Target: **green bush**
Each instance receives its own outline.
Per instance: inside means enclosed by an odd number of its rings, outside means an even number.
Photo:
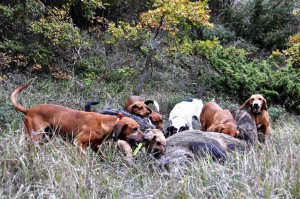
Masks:
[[[247,99],[251,94],[259,93],[265,96],[270,103],[281,104],[286,108],[300,113],[300,73],[299,69],[294,68],[289,64],[278,68],[278,65],[271,57],[264,60],[258,60],[248,61],[246,51],[237,49],[233,47],[223,48],[221,45],[201,42],[198,49],[203,51],[211,66],[217,73],[216,75],[211,75],[211,85],[218,91],[225,91],[230,95],[237,96],[241,99]]]
[[[269,49],[277,49],[275,48],[283,49],[285,46],[289,37],[297,32],[297,25],[299,25],[299,20],[293,13],[297,0],[251,0],[249,1],[241,1],[234,6],[230,7],[226,7],[226,9],[222,10],[222,13],[224,26],[235,32],[237,36],[253,42],[256,45],[262,49],[266,48]]]
[[[220,24],[215,24],[213,28],[204,28],[203,33],[203,40],[213,40],[214,36],[215,38],[216,36],[221,43],[222,44],[227,44],[236,40],[236,37],[235,32],[232,31]]]

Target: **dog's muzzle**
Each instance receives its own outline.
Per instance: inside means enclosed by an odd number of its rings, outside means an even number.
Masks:
[[[255,104],[254,103],[252,107],[253,111],[253,112],[257,113],[260,112],[260,105],[256,103]]]
[[[132,138],[127,139],[128,142],[133,146],[137,147],[140,143],[143,143],[150,140],[146,137],[144,137],[143,140],[138,141]]]

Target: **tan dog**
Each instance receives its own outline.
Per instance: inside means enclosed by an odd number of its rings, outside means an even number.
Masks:
[[[257,129],[257,132],[262,132],[265,136],[266,139],[270,138],[270,122],[269,115],[267,109],[267,102],[265,98],[261,95],[259,94],[254,94],[239,108],[241,109],[246,108],[246,109],[250,107],[250,110],[252,114],[252,116],[255,120],[256,125]]]
[[[137,144],[148,140],[145,134],[140,129],[139,124],[132,119],[127,117],[122,117],[107,115],[102,115],[97,113],[80,111],[52,104],[41,104],[29,109],[26,109],[17,102],[17,97],[20,92],[28,86],[25,84],[16,89],[11,96],[11,100],[15,108],[26,115],[24,122],[26,133],[26,139],[28,143],[36,143],[42,140],[45,135],[47,130],[53,130],[64,139],[68,141],[74,140],[74,142],[77,146],[81,155],[85,152],[86,149],[89,145],[95,152],[99,151],[102,158],[104,157],[99,150],[98,146],[107,138],[113,138],[115,141],[119,139],[125,140],[131,143]]]
[[[219,105],[214,102],[207,102],[203,107],[200,116],[201,130],[204,131],[209,131],[222,133],[235,137],[239,134],[235,120],[233,118],[232,114],[227,110],[223,110]]]
[[[158,110],[159,112],[159,107],[156,101],[152,100],[148,100],[144,102],[140,96],[130,96],[125,104],[125,105],[124,109],[128,112],[134,115],[136,115],[143,118],[146,117],[148,117],[154,126],[158,129],[163,130],[163,125],[162,127],[163,121],[161,114],[158,113],[151,110],[148,106],[148,104],[153,103]]]
[[[150,137],[149,138],[150,141],[146,141],[145,144],[145,146],[148,152],[149,153],[154,155],[154,157],[159,158],[164,154],[166,145],[166,139],[163,133],[160,129],[152,129],[145,134]]]
[[[159,158],[163,155],[165,151],[166,141],[165,137],[162,131],[158,129],[152,129],[146,132],[147,137],[149,140],[145,142],[145,147],[148,153],[154,155],[154,157]],[[127,142],[123,140],[118,140],[118,145],[125,154],[127,159],[132,160],[133,156],[133,147]]]

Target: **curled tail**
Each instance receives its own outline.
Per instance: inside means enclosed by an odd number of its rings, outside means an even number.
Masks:
[[[87,102],[87,104],[85,106],[85,111],[87,112],[91,112],[91,106],[94,105],[100,104],[99,103],[99,101],[91,101]]]
[[[11,95],[11,100],[14,107],[19,111],[25,114],[26,114],[28,110],[23,107],[17,100],[18,95],[21,91],[27,87],[29,83],[28,82],[24,84],[17,88]]]
[[[150,104],[154,104],[155,107],[157,112],[159,112],[159,108],[160,110],[159,105],[157,102],[158,101],[152,100],[148,100],[144,102],[146,105]]]

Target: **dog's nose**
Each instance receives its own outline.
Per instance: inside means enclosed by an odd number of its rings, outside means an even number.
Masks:
[[[151,137],[146,135],[143,137],[143,140],[144,142],[152,140],[151,139]]]
[[[254,102],[253,106],[255,109],[259,108],[259,104],[255,103]]]

